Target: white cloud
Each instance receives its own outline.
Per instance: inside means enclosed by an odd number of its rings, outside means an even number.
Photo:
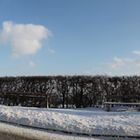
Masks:
[[[139,59],[127,58],[122,58],[114,57],[113,61],[114,62],[110,63],[111,68],[115,69],[120,68],[125,66],[130,67],[139,67],[140,65],[140,60]]]
[[[35,62],[31,61],[29,61],[29,66],[31,67],[35,67],[36,66]]]
[[[5,21],[4,23],[3,21],[3,26],[1,31],[0,32],[0,41],[6,43],[10,43],[12,48],[12,53],[14,56],[29,55],[34,54],[38,52],[38,50],[42,48],[42,40],[47,39],[50,34],[50,32],[46,27],[42,25],[26,24],[16,24],[10,21]]]
[[[136,50],[135,50],[131,53],[138,55],[140,55],[140,51]]]
[[[55,50],[51,48],[48,48],[48,52],[52,54],[56,53],[55,52]]]
[[[112,69],[113,68],[117,68],[123,66],[125,64],[124,60],[117,57],[114,57],[113,62],[111,64]]]

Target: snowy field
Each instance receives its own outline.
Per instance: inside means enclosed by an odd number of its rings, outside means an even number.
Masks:
[[[17,126],[15,126],[3,123],[0,123],[0,140],[9,140],[7,139],[12,140],[118,140],[118,138],[114,138],[108,137],[109,138],[101,137],[100,138],[94,137],[89,137],[73,135],[67,135],[60,133],[56,133],[55,131],[55,133],[39,131],[25,128]],[[130,138],[132,139],[128,138],[119,138],[119,140],[138,140],[133,138]]]
[[[0,120],[10,122],[32,126],[43,128],[48,128],[58,130],[62,130],[70,132],[74,132],[90,134],[114,135],[131,136],[140,136],[140,112],[108,112],[96,110],[88,110],[60,109],[48,109],[20,107],[9,107],[0,105]]]

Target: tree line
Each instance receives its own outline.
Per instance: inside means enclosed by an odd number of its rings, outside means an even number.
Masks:
[[[16,103],[16,105],[20,104],[26,106],[28,106],[30,100],[30,106],[47,107],[45,106],[52,107],[60,107],[65,108],[74,107],[78,108],[83,107],[89,107],[97,105],[101,105],[105,102],[107,101],[126,102],[139,102],[140,100],[140,76],[122,76],[120,77],[116,76],[112,77],[108,76],[86,76],[80,75],[82,76],[44,76],[22,77],[1,77],[0,80],[0,103],[3,104],[8,104],[8,105]]]

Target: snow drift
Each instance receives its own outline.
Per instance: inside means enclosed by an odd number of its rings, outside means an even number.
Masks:
[[[43,108],[45,109],[37,108],[17,107],[9,107],[0,105],[0,120],[10,122],[32,126],[38,127],[41,128],[48,128],[58,130],[62,130],[70,132],[74,132],[90,134],[112,135],[133,136],[140,136],[140,112],[109,112],[90,110],[84,110],[64,109],[49,109]]]

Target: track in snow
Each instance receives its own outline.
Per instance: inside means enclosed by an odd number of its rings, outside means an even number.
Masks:
[[[114,138],[131,138],[140,139],[140,136],[133,136],[127,135],[129,136],[121,135],[112,135],[98,134],[89,134],[85,133],[71,132],[66,131],[62,130],[58,130],[49,128],[43,128],[32,126],[21,124],[19,124],[11,122],[4,121],[0,120],[1,123],[10,124],[10,125],[19,126],[25,128],[27,128],[35,130],[44,131],[44,132],[47,131],[51,131],[61,133],[74,135],[83,136],[95,137],[99,137]]]

